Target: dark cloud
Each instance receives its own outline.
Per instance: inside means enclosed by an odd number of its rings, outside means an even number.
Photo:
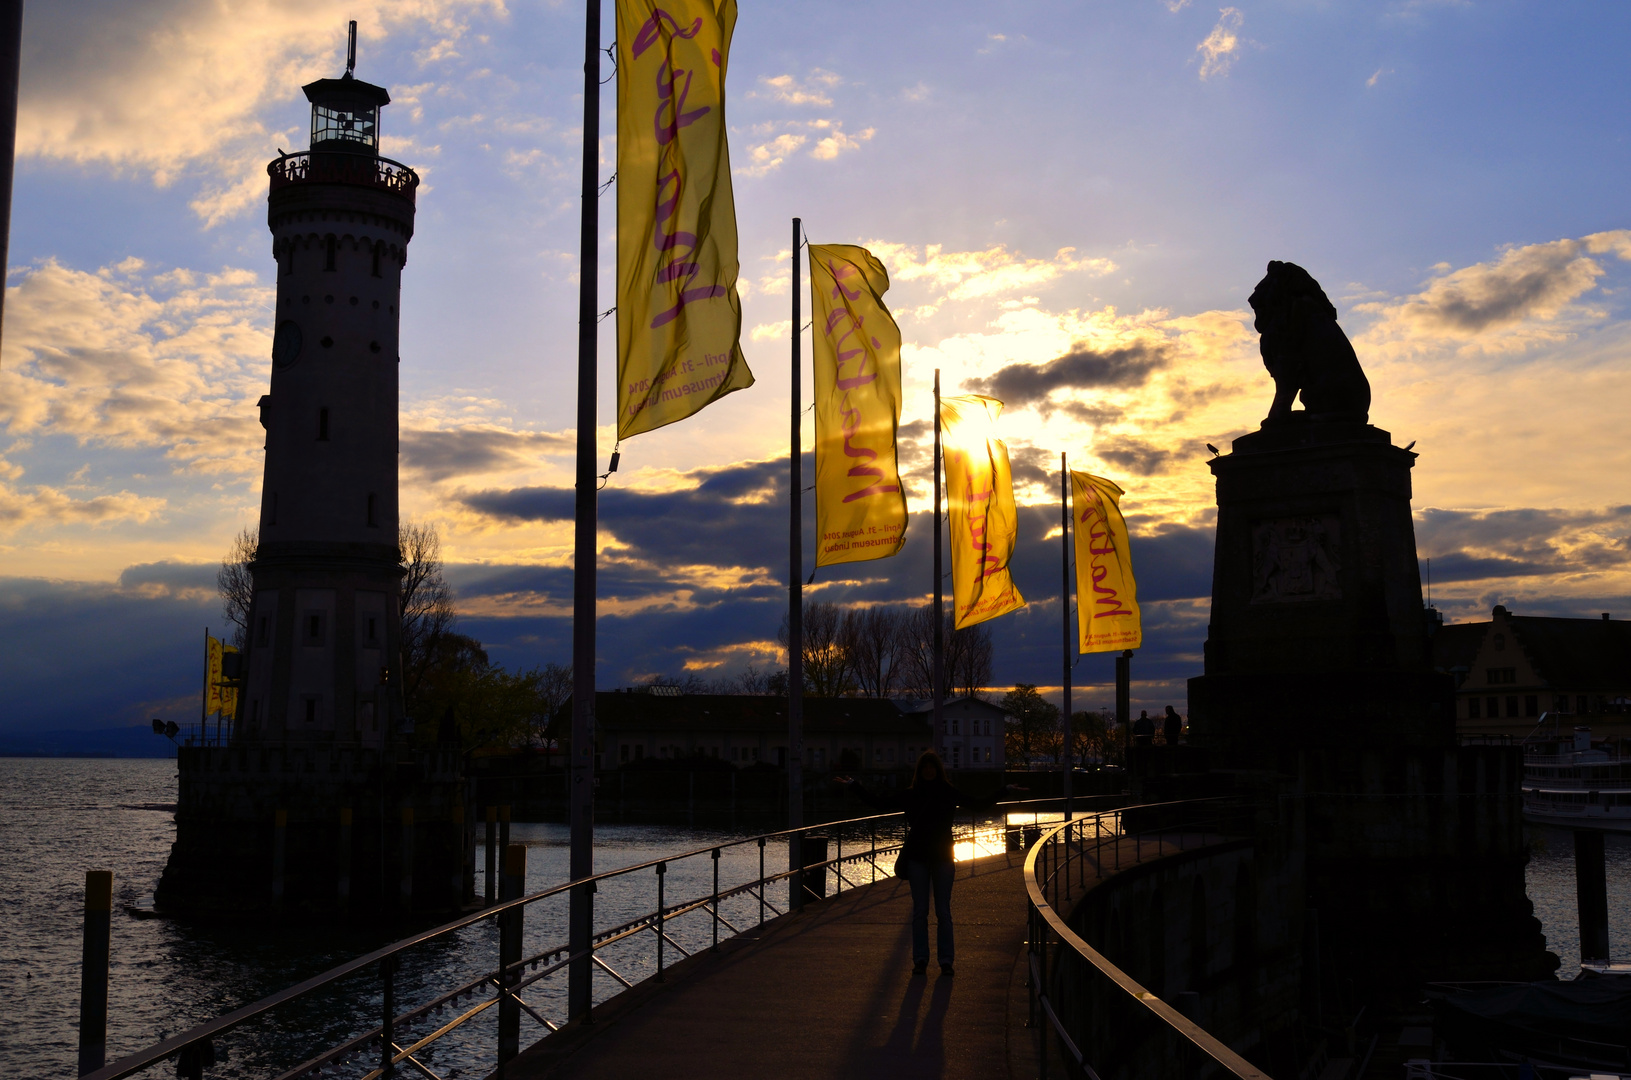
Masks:
[[[1012,408],[1044,403],[1051,392],[1058,390],[1138,386],[1145,382],[1152,371],[1167,364],[1170,358],[1165,346],[1137,343],[1123,348],[1101,351],[1080,344],[1069,353],[1043,364],[1016,363],[1005,366],[986,379],[969,381],[969,386],[977,392],[997,397]]]
[[[132,565],[121,572],[118,581],[120,589],[132,589],[157,586],[168,591],[206,589],[213,593],[217,587],[218,563],[184,563],[168,561]]]
[[[1156,475],[1167,472],[1178,455],[1172,451],[1160,448],[1148,441],[1125,435],[1118,435],[1095,441],[1092,452],[1100,458],[1140,476]]]
[[[1432,576],[1438,582],[1529,577],[1548,574],[1598,572],[1621,568],[1631,563],[1631,507],[1623,506],[1594,511],[1524,508],[1484,511],[1469,511],[1426,508],[1416,515],[1417,546],[1421,557],[1432,559]]]
[[[1602,271],[1597,263],[1581,254],[1582,245],[1573,239],[1514,248],[1492,263],[1473,264],[1432,282],[1423,292],[1410,299],[1404,307],[1411,317],[1454,331],[1476,333],[1493,326],[1513,323],[1533,315],[1548,315],[1595,286]]]
[[[469,428],[448,430],[409,430],[402,433],[400,442],[403,469],[434,482],[454,477],[529,466],[543,456],[570,453],[575,449],[574,437],[569,433],[512,431],[490,428]]]

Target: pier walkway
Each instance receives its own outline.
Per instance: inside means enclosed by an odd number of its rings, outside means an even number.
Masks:
[[[666,982],[647,980],[596,1009],[593,1024],[569,1027],[525,1051],[504,1069],[505,1080],[757,1077],[774,1075],[780,1080],[843,1078],[964,1078],[1028,1080],[1037,1075],[1035,1034],[1025,1026],[1028,1004],[1026,986],[1024,852],[1011,852],[958,864],[952,899],[956,937],[956,976],[943,978],[934,962],[925,976],[911,976],[910,893],[906,881],[892,878],[832,896],[738,936],[666,970]]]

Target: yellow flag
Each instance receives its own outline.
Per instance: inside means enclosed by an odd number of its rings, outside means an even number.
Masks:
[[[235,717],[237,709],[238,695],[238,689],[235,683],[229,682],[223,677],[220,681],[219,694],[219,706],[221,713],[228,717]],[[240,651],[234,646],[222,644],[221,649],[223,660],[226,654],[235,654]]]
[[[1123,492],[1114,482],[1087,473],[1071,471],[1075,533],[1078,618],[1081,654],[1140,648],[1142,639],[1141,620],[1130,556],[1127,528],[1118,504]]]
[[[206,634],[205,714],[212,714],[220,710],[220,686],[222,671],[222,642]]]
[[[617,0],[617,204],[618,438],[624,438],[684,419],[728,393],[755,382],[739,347],[741,315],[737,292],[738,246],[724,112],[724,87],[728,52],[736,15],[735,0],[638,0]]]
[[[896,436],[901,410],[900,333],[881,296],[890,287],[886,269],[868,250],[852,245],[811,245],[809,251],[814,324],[815,449],[817,537],[817,566],[882,558],[897,554],[904,542],[908,509],[897,468]]]
[[[995,424],[1003,405],[997,399],[979,395],[942,398],[943,450],[951,543],[955,630],[1017,610],[1027,603],[1012,581],[1009,564],[1017,539],[1017,515],[1012,491],[1009,456],[1005,443],[996,437]]]

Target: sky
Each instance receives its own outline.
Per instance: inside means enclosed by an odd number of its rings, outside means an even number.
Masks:
[[[1418,553],[1432,560],[1433,600],[1452,622],[1485,618],[1497,602],[1521,614],[1631,616],[1631,446],[1622,417],[1631,398],[1631,218],[1627,206],[1631,7],[1473,0],[1025,2],[741,3],[730,60],[726,104],[739,231],[744,351],[758,382],[686,421],[630,440],[601,500],[598,683],[606,689],[656,675],[721,675],[774,663],[785,600],[791,217],[818,243],[862,243],[885,263],[905,347],[901,456],[913,518],[898,557],[823,571],[806,595],[842,604],[920,602],[930,591],[930,384],[1000,396],[1022,518],[1014,575],[1030,606],[993,623],[996,685],[1060,685],[1058,454],[1123,486],[1147,634],[1134,668],[1136,708],[1184,703],[1184,680],[1199,673],[1209,605],[1214,495],[1207,450],[1257,428],[1272,396],[1245,301],[1271,258],[1302,264],[1324,285],[1374,387],[1371,420],[1419,453],[1413,476]],[[488,0],[59,0],[27,7],[0,396],[0,731],[112,727],[197,714],[200,636],[223,625],[213,575],[234,534],[256,522],[263,460],[255,403],[269,383],[274,264],[264,216],[267,160],[307,144],[305,82],[343,70],[345,20],[359,21],[359,77],[390,88],[382,150],[423,177],[401,299],[403,511],[438,527],[465,628],[507,667],[569,661],[583,10],[575,4]],[[1106,654],[1076,664],[1077,705],[1110,702],[1113,664]],[[600,446],[612,451],[612,319],[601,325]],[[615,180],[601,200],[600,296],[611,307]],[[602,87],[601,176],[615,172],[615,84]]]

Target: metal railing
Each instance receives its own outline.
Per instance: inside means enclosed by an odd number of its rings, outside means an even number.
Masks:
[[[413,169],[399,162],[370,154],[359,153],[302,151],[282,155],[267,165],[272,190],[299,183],[336,183],[376,188],[404,196],[410,203],[415,201],[419,178]]]
[[[1087,1054],[1083,1013],[1090,1009],[1125,1017],[1127,1029],[1152,1020],[1161,1036],[1178,1041],[1185,1075],[1200,1075],[1204,1069],[1240,1080],[1271,1080],[1268,1076],[1100,954],[1069,925],[1066,905],[1090,888],[1089,876],[1095,881],[1151,858],[1235,840],[1250,829],[1250,808],[1232,797],[1174,801],[1089,814],[1048,828],[1029,849],[1023,869],[1029,908],[1028,937],[1030,1025],[1038,1031],[1041,1076],[1047,1080],[1051,1035],[1070,1073],[1100,1080]]]
[[[593,899],[609,887],[645,880],[655,885],[656,905],[632,918],[620,917],[592,934],[589,957],[597,974],[613,982],[612,996],[648,977],[625,963],[619,971],[602,953],[639,938],[654,944],[654,969],[649,976],[660,981],[675,959],[718,948],[719,941],[782,913],[793,891],[770,889],[801,874],[801,896],[838,892],[892,876],[880,860],[900,850],[902,814],[895,811],[732,840],[630,865],[500,902],[475,913],[397,941],[125,1057],[87,1075],[93,1080],[118,1080],[177,1058],[179,1075],[203,1075],[197,1063],[216,1060],[216,1040],[251,1021],[304,1010],[306,1023],[334,1020],[322,1010],[322,993],[367,994],[381,1022],[288,1069],[266,1070],[283,1080],[320,1076],[354,1076],[364,1080],[410,1074],[440,1080],[423,1053],[496,1006],[501,1006],[495,1051],[499,1067],[517,1052],[520,1016],[529,1017],[544,1036],[565,1024],[564,994],[552,994],[559,1011],[522,997],[583,958],[569,949],[563,929],[558,940],[529,952],[522,948],[523,913],[529,907],[584,887]],[[459,953],[455,933],[489,920],[497,921],[499,942],[492,967],[453,980],[418,1004],[404,1008],[398,974],[403,960],[414,950],[439,941]],[[957,824],[955,842],[971,854],[1004,850],[1063,800],[1050,797],[999,803],[990,815],[975,814]],[[832,842],[831,857],[796,869],[766,871],[767,844],[778,857],[796,836],[807,846],[818,836]],[[701,892],[674,901],[666,888],[673,868],[691,859],[712,863]],[[748,880],[721,884],[721,854],[744,848],[749,866],[756,847],[758,874]],[[677,922],[702,920],[703,932],[679,933]],[[371,972],[377,980],[373,987],[356,985]],[[1008,820],[1029,815],[1030,823]],[[982,819],[1001,816],[999,825]],[[733,899],[735,910],[721,911]]]

